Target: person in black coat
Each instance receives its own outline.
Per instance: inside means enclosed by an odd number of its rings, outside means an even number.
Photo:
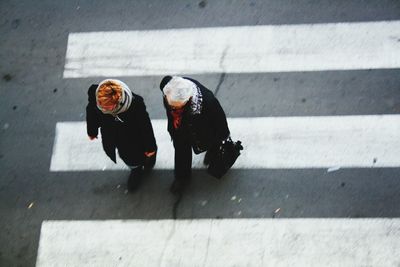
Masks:
[[[229,137],[230,133],[227,122],[226,116],[219,102],[211,91],[197,81],[191,78],[174,76],[165,76],[160,83],[160,89],[163,93],[163,99],[168,121],[168,131],[172,139],[175,150],[175,167],[174,171],[175,179],[170,189],[173,194],[181,194],[188,183],[191,175],[192,155],[192,151],[197,154],[207,151],[204,162],[207,165],[211,153],[217,149],[220,144]]]
[[[121,81],[112,79],[103,80],[99,85],[93,84],[88,91],[88,104],[86,108],[87,134],[91,140],[97,138],[99,127],[101,132],[103,149],[110,159],[116,163],[116,150],[117,148],[120,158],[132,169],[128,180],[128,190],[132,192],[138,188],[142,179],[143,170],[149,170],[155,165],[157,147],[151,122],[142,97],[136,94],[132,93],[128,86]]]

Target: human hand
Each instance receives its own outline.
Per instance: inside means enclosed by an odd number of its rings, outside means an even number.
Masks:
[[[145,156],[148,157],[153,157],[151,156],[155,155],[156,151],[151,151],[153,152],[144,152]]]

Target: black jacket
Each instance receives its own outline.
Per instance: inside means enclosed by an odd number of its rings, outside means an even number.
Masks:
[[[86,108],[87,134],[90,136],[97,136],[99,126],[101,131],[103,149],[110,159],[116,162],[115,148],[117,148],[122,159],[129,165],[142,165],[144,160],[144,152],[149,151],[155,151],[157,147],[151,122],[142,97],[133,93],[133,100],[128,110],[117,115],[123,122],[115,118],[111,115],[102,113],[97,107],[96,102],[95,92],[98,85],[94,84],[88,89],[88,104]]]
[[[173,140],[177,138],[177,132],[181,131],[186,134],[194,152],[198,154],[207,150],[214,145],[219,143],[227,138],[230,134],[227,122],[226,116],[218,100],[211,91],[194,79],[183,77],[195,83],[200,89],[203,99],[202,106],[200,114],[191,114],[189,105],[186,106],[183,115],[181,125],[176,131],[173,126],[173,118],[165,98],[164,99],[164,106],[165,106],[168,119],[168,130]]]
[[[211,91],[194,79],[183,77],[193,82],[200,88],[203,100],[200,114],[191,114],[190,105],[186,106],[182,116],[181,126],[177,129],[173,128],[173,118],[171,114],[170,109],[164,97],[164,105],[166,109],[166,113],[168,118],[168,130],[174,143],[175,151],[175,174],[177,179],[185,179],[185,177],[190,175],[192,159],[191,149],[194,153],[198,154],[207,150],[212,150],[224,140],[229,137],[230,133],[227,122],[226,116],[219,102]],[[165,76],[161,82],[160,89],[162,90],[171,78],[171,76]]]

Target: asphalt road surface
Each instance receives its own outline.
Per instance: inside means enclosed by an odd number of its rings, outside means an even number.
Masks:
[[[298,265],[321,266],[327,258],[335,266],[398,266],[400,245],[400,157],[399,153],[400,131],[400,31],[400,2],[396,0],[334,1],[277,1],[13,1],[1,0],[0,6],[0,266],[212,266],[295,266],[292,255],[298,255]],[[160,46],[167,52],[157,54],[166,73],[173,70],[165,56],[174,43],[176,51],[189,54],[176,74],[193,77],[215,92],[229,119],[251,120],[255,118],[292,119],[306,118],[312,121],[308,129],[316,136],[299,135],[297,131],[305,127],[280,128],[279,136],[269,135],[251,139],[261,126],[236,130],[248,153],[241,156],[240,168],[233,168],[221,181],[210,177],[203,168],[194,170],[192,182],[178,209],[178,220],[171,222],[174,197],[167,191],[174,177],[172,168],[157,168],[147,176],[141,189],[135,194],[126,194],[127,170],[90,167],[90,153],[86,159],[89,167],[77,171],[72,163],[59,172],[50,168],[56,145],[56,124],[84,121],[88,87],[108,76],[96,60],[104,60],[112,76],[125,81],[132,90],[143,97],[152,120],[166,119],[158,84],[164,74],[143,61]],[[224,66],[215,62],[221,55],[209,58],[205,56],[219,49],[242,26],[250,26],[234,38],[238,48],[225,51],[227,58]],[[316,254],[304,255],[299,247],[313,248],[322,242],[318,233],[325,233],[326,253],[331,248],[346,249],[351,255]],[[297,168],[291,150],[285,154],[272,144],[291,139],[297,155],[305,164]],[[256,156],[266,160],[254,167],[250,153],[257,144],[254,140],[272,143]],[[141,247],[152,247],[171,239],[169,250],[155,249],[151,254],[141,253]],[[267,53],[279,63],[289,54],[286,64],[260,64],[269,60],[262,52],[265,47],[276,47]],[[299,237],[298,247],[290,246],[296,239],[278,238],[281,232]],[[204,44],[192,52],[185,37]],[[219,254],[237,255],[229,261],[215,261]],[[334,234],[349,234],[349,248],[341,245],[344,239]],[[96,56],[95,51],[114,45],[118,48]],[[84,132],[76,132],[80,143],[89,142]],[[326,128],[317,128],[328,118],[337,118]],[[269,26],[259,31],[267,36],[265,40],[254,29],[259,25]],[[67,52],[74,45],[81,49],[76,63],[76,52]],[[123,33],[110,42],[107,32]],[[178,33],[182,46],[167,36]],[[392,123],[382,123],[379,115],[390,116]],[[207,237],[214,249],[192,245],[207,243]],[[238,247],[221,248],[218,244],[223,241]],[[193,250],[174,249],[181,242]],[[239,63],[232,60],[245,51],[246,55]],[[385,259],[378,258],[379,248],[385,248]],[[251,229],[269,237],[261,241]],[[296,150],[305,141],[315,140],[307,147]],[[315,160],[309,156],[314,147],[318,153]],[[264,257],[259,260],[251,251],[259,251]],[[143,260],[153,255],[159,260],[155,262]],[[82,33],[73,44],[72,34]],[[197,72],[185,64],[200,66]],[[72,145],[60,139],[68,151]],[[328,63],[340,57],[335,67]],[[130,50],[129,45],[133,40],[137,44]],[[196,231],[205,238],[194,238]],[[212,234],[211,226],[221,230]],[[39,257],[39,242],[44,243]],[[338,135],[343,143],[335,145]],[[140,39],[148,33],[152,39]],[[366,129],[378,129],[365,135]],[[178,234],[169,231],[171,224]],[[164,229],[168,232],[157,233],[156,229]],[[87,155],[83,145],[80,154]],[[358,130],[357,135],[344,135]],[[363,162],[366,153],[370,162]],[[273,165],[276,158],[282,165]],[[349,116],[353,119],[344,127]],[[84,220],[93,224],[81,225]],[[292,37],[291,32],[302,33]],[[147,231],[136,233],[142,227]],[[381,34],[377,42],[373,37]],[[92,37],[91,32],[101,36]]]

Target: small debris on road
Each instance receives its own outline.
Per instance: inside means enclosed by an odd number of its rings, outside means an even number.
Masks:
[[[207,2],[208,1],[202,0],[204,1],[200,1],[198,5],[199,5],[200,8],[204,8],[206,6]]]
[[[336,167],[332,167],[327,170],[328,174],[330,172],[334,172],[340,170],[340,167],[338,166],[334,166]]]
[[[12,78],[13,77],[9,74],[7,74],[3,76],[3,80],[7,81],[7,82],[11,80]]]

